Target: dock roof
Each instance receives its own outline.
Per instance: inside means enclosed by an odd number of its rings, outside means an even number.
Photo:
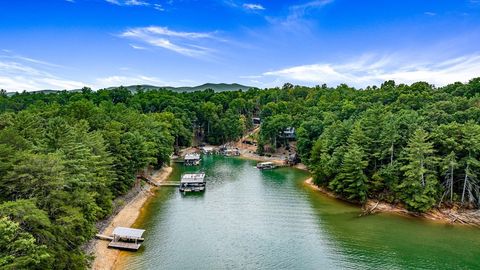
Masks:
[[[275,163],[271,162],[263,162],[259,163],[259,165],[272,165]]]
[[[200,154],[196,153],[188,153],[190,154],[186,154],[184,159],[187,160],[193,160],[200,159]]]
[[[186,174],[182,175],[181,179],[181,183],[200,183],[204,182],[205,174],[206,173],[196,173],[194,174]]]
[[[116,227],[113,232],[113,235],[116,235],[122,237],[131,238],[136,239],[134,238],[140,239],[145,231],[146,230],[140,229],[129,228],[123,227]]]

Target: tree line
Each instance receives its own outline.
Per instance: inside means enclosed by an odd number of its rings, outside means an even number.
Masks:
[[[134,95],[124,87],[94,92],[85,87],[81,92],[63,92],[54,94],[22,93],[8,97],[4,92],[0,98],[0,212],[0,269],[86,269],[90,260],[80,248],[95,235],[95,223],[111,213],[113,199],[127,192],[135,183],[137,173],[147,167],[158,168],[167,163],[176,148],[190,145],[194,130],[199,130],[208,142],[220,143],[239,138],[247,127],[246,120],[254,106],[240,98],[242,93],[228,93],[217,95],[210,91],[187,94],[179,94],[167,91],[149,92],[140,90]]]
[[[369,198],[403,204],[412,211],[423,212],[443,204],[451,205],[458,204],[463,207],[480,207],[480,79],[476,78],[465,84],[455,83],[441,88],[422,82],[407,85],[388,81],[379,86],[356,89],[343,84],[330,89],[324,85],[313,88],[285,85],[283,89],[270,92],[276,98],[262,106],[263,123],[260,137],[264,144],[274,144],[278,146],[286,143],[278,140],[279,134],[285,127],[292,126],[297,127],[297,150],[302,160],[313,173],[315,183],[331,190],[351,201],[364,202]]]
[[[65,91],[49,94],[23,92],[9,96],[0,92],[0,222],[0,269],[85,269],[91,261],[80,248],[95,235],[95,223],[111,213],[113,199],[127,192],[134,185],[137,172],[147,167],[159,167],[168,162],[171,155],[176,149],[190,145],[194,135],[211,144],[220,144],[238,139],[252,127],[252,117],[260,117],[262,121],[258,144],[261,154],[290,143],[280,136],[286,127],[295,127],[297,132],[296,148],[301,159],[311,170],[316,184],[324,186],[352,201],[363,202],[371,198],[402,204],[414,211],[426,211],[439,204],[459,204],[465,207],[478,207],[480,203],[480,124],[480,77],[467,83],[455,83],[441,88],[422,82],[407,85],[388,81],[379,86],[356,89],[346,85],[305,87],[287,84],[280,88],[215,93],[211,90],[189,93],[180,93],[164,90],[148,91],[139,87],[134,93],[123,87],[96,91],[86,88],[76,92]]]

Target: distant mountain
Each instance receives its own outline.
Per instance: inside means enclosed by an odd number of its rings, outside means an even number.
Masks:
[[[232,84],[218,83],[220,84],[207,83],[202,85],[193,87],[172,87],[172,90],[182,92],[187,92],[202,91],[207,89],[211,89],[215,91],[215,92],[234,91],[241,90],[245,91],[253,87],[237,84],[236,83]]]
[[[207,83],[202,85],[189,87],[178,87],[164,86],[142,85],[138,85],[124,86],[134,94],[139,86],[140,87],[147,91],[164,90],[169,90],[177,92],[186,92],[203,91],[207,89],[211,89],[217,92],[232,91],[236,91],[240,90],[245,91],[251,88],[255,88],[256,87],[247,86],[235,83],[231,84],[221,83]],[[40,93],[47,94],[56,93],[64,90],[58,90],[44,89],[46,90],[31,91],[28,93]],[[69,90],[69,92],[78,92],[82,89],[75,89],[73,90]],[[7,95],[10,96],[14,95],[17,92],[8,92]],[[110,90],[118,87],[109,87],[105,90]]]
[[[217,84],[211,83],[207,83],[199,86],[185,87],[178,87],[164,86],[142,85],[133,85],[124,87],[132,92],[136,92],[137,88],[141,87],[145,90],[163,90],[161,89],[169,90],[177,92],[188,92],[203,91],[207,89],[211,89],[216,92],[233,91],[241,90],[245,91],[253,87],[243,85],[234,83],[232,84],[219,83]],[[106,89],[112,89],[116,87],[111,87]]]
[[[28,93],[45,94],[51,94],[60,92],[65,90],[56,90],[46,89],[44,90],[28,91]],[[6,92],[7,96],[13,96],[15,94],[20,93],[22,92]],[[82,90],[80,89],[75,89],[71,90],[68,90],[68,92],[79,92]]]

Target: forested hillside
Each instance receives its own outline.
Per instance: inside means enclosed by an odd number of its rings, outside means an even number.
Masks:
[[[4,92],[0,96],[0,234],[0,269],[85,269],[89,261],[80,247],[95,235],[95,222],[109,215],[114,198],[126,192],[134,185],[136,173],[147,166],[158,167],[166,163],[175,148],[189,145],[193,135],[202,135],[208,143],[219,144],[240,138],[244,132],[252,127],[252,116],[261,116],[262,124],[259,139],[260,151],[289,143],[279,138],[279,133],[287,127],[297,127],[298,152],[302,160],[312,171],[316,183],[327,187],[350,200],[362,202],[369,198],[378,198],[389,202],[402,203],[414,211],[426,211],[441,203],[458,203],[466,207],[478,207],[480,203],[480,124],[480,77],[466,84],[458,83],[439,88],[425,83],[398,85],[389,80],[381,86],[358,90],[344,85],[333,88],[322,86],[310,88],[287,84],[282,88],[215,93],[211,90],[189,93],[179,93],[168,91],[138,91],[135,95],[123,87],[94,92],[86,88],[79,92],[62,92],[54,94],[24,93],[7,96]]]
[[[376,198],[395,203],[403,203],[409,210],[421,212],[429,210],[437,204],[458,202],[465,207],[478,207],[480,203],[479,175],[480,171],[480,79],[476,78],[465,84],[457,83],[440,88],[421,82],[410,85],[397,85],[392,81],[385,82],[380,88],[374,87],[358,90],[342,84],[333,90],[324,86],[311,89],[286,85],[283,90],[270,90],[271,95],[275,95],[275,102],[266,103],[262,108],[262,115],[265,119],[261,133],[264,143],[273,143],[279,131],[289,126],[297,127],[298,151],[303,161],[311,169],[316,184],[327,187],[349,200],[363,202],[368,198]]]
[[[126,89],[120,88],[115,90],[94,92],[88,89],[75,93],[64,92],[57,94],[20,94],[10,97],[0,96],[0,190],[0,236],[0,269],[82,269],[86,267],[87,260],[79,247],[95,235],[95,222],[107,216],[111,212],[113,198],[126,192],[133,186],[137,171],[149,166],[158,167],[167,162],[175,147],[190,145],[194,125],[203,125],[212,130],[206,135],[214,142],[236,139],[242,134],[244,122],[237,112],[229,109],[229,102],[241,93],[227,93],[216,96],[210,91],[200,92],[189,95],[182,95],[171,92],[144,92],[134,96]],[[203,102],[209,100],[217,102]]]

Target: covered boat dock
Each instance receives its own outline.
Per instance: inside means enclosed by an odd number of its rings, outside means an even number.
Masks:
[[[146,231],[142,229],[127,228],[125,227],[116,227],[113,232],[113,240],[109,243],[108,247],[113,248],[131,250],[135,250],[135,251],[139,249],[141,245],[139,242],[143,242],[142,234]]]
[[[200,165],[200,154],[196,153],[188,153],[190,154],[186,154],[184,158],[184,165],[189,166],[195,166]]]
[[[271,162],[260,162],[262,163],[258,163],[256,167],[261,170],[275,169],[277,166],[276,167],[275,163]]]
[[[182,192],[203,191],[205,190],[206,184],[205,177],[205,173],[196,173],[192,174],[186,174],[182,175],[179,190]]]

